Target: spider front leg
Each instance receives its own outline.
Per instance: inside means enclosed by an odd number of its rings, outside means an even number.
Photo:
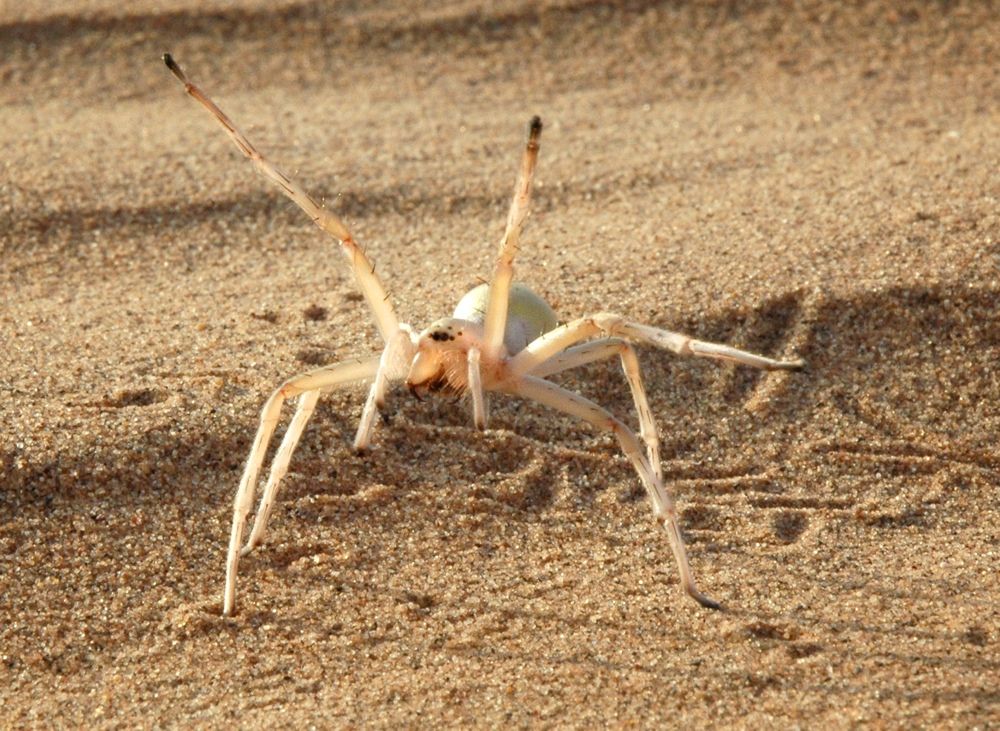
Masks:
[[[500,356],[505,332],[513,272],[513,262],[517,251],[520,234],[529,211],[532,180],[537,162],[542,123],[537,115],[529,122],[529,133],[513,197],[490,288],[484,322],[484,336],[482,354],[490,363]]]
[[[384,342],[388,342],[398,328],[398,321],[382,282],[375,273],[375,267],[343,221],[332,212],[319,204],[307,191],[261,154],[253,144],[232,121],[200,88],[190,81],[168,52],[162,60],[178,80],[183,83],[186,93],[202,105],[218,122],[236,146],[251,162],[260,173],[278,185],[282,192],[304,211],[317,226],[340,241],[342,252],[349,262],[360,290],[367,302]]]
[[[371,358],[366,360],[346,362],[313,370],[289,379],[270,396],[261,411],[260,424],[235,496],[232,526],[226,564],[226,577],[223,601],[223,615],[231,615],[235,601],[235,586],[243,533],[253,502],[258,475],[270,440],[279,420],[282,406],[288,398],[303,394],[274,461],[251,537],[245,550],[249,551],[262,537],[281,477],[285,474],[292,453],[311,414],[321,390],[370,378],[376,373],[380,358]]]
[[[515,381],[507,382],[502,388],[509,393],[533,400],[583,420],[602,430],[613,433],[623,451],[636,469],[652,503],[654,518],[666,530],[679,571],[681,583],[686,592],[705,608],[720,609],[720,604],[703,594],[698,588],[693,576],[681,532],[674,502],[643,453],[639,440],[631,430],[604,408],[578,394],[560,387],[543,379],[532,376],[525,376]]]

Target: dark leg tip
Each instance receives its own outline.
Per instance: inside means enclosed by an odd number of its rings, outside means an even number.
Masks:
[[[172,56],[169,52],[163,54],[162,58],[165,64],[178,79],[187,84],[187,80],[182,70],[172,57]]]
[[[722,605],[699,591],[694,585],[684,587],[689,596],[690,596],[702,606],[708,609],[715,610],[722,610]]]
[[[532,117],[529,124],[529,140],[537,140],[541,134],[543,123],[538,115]]]
[[[708,609],[719,611],[723,609],[722,605],[718,602],[707,597],[703,596],[698,596],[700,597],[695,597],[696,601],[702,606]]]

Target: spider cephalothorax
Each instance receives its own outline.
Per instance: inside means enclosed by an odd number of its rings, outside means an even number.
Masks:
[[[168,54],[163,61],[185,85],[185,91],[211,111],[237,146],[263,174],[275,183],[324,230],[338,239],[385,344],[381,354],[322,367],[288,379],[267,400],[261,412],[260,425],[235,496],[222,613],[233,612],[239,557],[253,549],[262,539],[282,478],[321,392],[345,384],[372,381],[353,445],[360,450],[369,446],[377,409],[383,405],[389,384],[403,380],[413,393],[469,394],[475,425],[482,430],[487,424],[486,393],[497,391],[536,401],[613,434],[646,488],[656,522],[666,530],[685,591],[703,606],[718,609],[720,605],[700,592],[691,572],[673,500],[664,486],[656,428],[643,386],[633,341],[679,354],[733,362],[768,370],[802,368],[802,360],[775,360],[631,321],[618,315],[598,313],[557,326],[555,314],[546,302],[524,285],[512,284],[513,263],[529,203],[542,126],[538,117],[532,119],[503,239],[491,282],[475,288],[462,297],[451,318],[440,320],[418,335],[398,319],[372,263],[342,221],[262,156],[217,106],[189,81]],[[550,375],[603,359],[619,357],[640,424],[638,434],[599,405],[546,379]],[[246,545],[241,544],[256,492],[258,476],[285,399],[297,397],[296,409],[272,464]]]
[[[419,398],[426,393],[457,397],[465,394],[468,388],[467,362],[469,349],[482,339],[482,326],[476,323],[456,318],[444,318],[432,324],[418,336],[415,353],[404,383],[410,392]]]
[[[463,396],[469,389],[469,357],[480,358],[490,291],[489,285],[482,284],[469,291],[459,300],[452,317],[439,319],[417,337],[417,352],[412,361],[404,383],[417,398],[427,392],[450,396]],[[557,318],[551,307],[525,284],[512,283],[508,298],[508,310],[501,347],[493,361],[480,362],[478,369],[483,389],[489,390],[506,379],[505,366],[509,357],[517,354],[531,342],[557,326]]]

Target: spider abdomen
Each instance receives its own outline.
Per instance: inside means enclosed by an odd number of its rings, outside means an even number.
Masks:
[[[526,285],[521,283],[514,283],[510,290],[507,319],[504,334],[504,344],[509,355],[514,355],[539,336],[555,328],[558,323],[556,314],[549,304]],[[455,309],[452,317],[481,324],[484,320],[488,302],[489,285],[484,283],[467,292],[461,299]]]

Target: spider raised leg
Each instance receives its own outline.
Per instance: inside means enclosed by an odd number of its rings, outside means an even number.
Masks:
[[[523,225],[527,216],[542,127],[539,117],[533,117],[492,279],[463,296],[451,317],[440,319],[419,333],[399,321],[370,260],[342,221],[264,158],[220,109],[188,79],[168,53],[163,59],[191,96],[209,110],[244,155],[322,228],[339,241],[385,345],[381,355],[324,367],[289,379],[268,398],[236,495],[226,568],[223,614],[233,613],[239,557],[251,551],[263,538],[277,493],[295,448],[323,390],[372,379],[354,442],[355,449],[365,449],[370,443],[375,417],[391,384],[402,379],[416,397],[429,393],[471,397],[474,426],[485,430],[488,420],[487,392],[497,391],[536,401],[613,434],[637,472],[649,496],[655,520],[667,531],[684,590],[706,608],[719,608],[719,604],[700,592],[692,575],[673,500],[663,483],[657,432],[641,378],[633,341],[681,354],[727,361],[768,370],[802,368],[802,360],[776,360],[633,322],[613,314],[600,313],[559,326],[553,309],[525,285],[513,282],[513,266]],[[618,355],[638,414],[640,437],[600,405],[544,379],[547,375]],[[248,541],[242,545],[244,529],[252,508],[260,468],[286,399],[299,396],[294,414],[274,458]]]

